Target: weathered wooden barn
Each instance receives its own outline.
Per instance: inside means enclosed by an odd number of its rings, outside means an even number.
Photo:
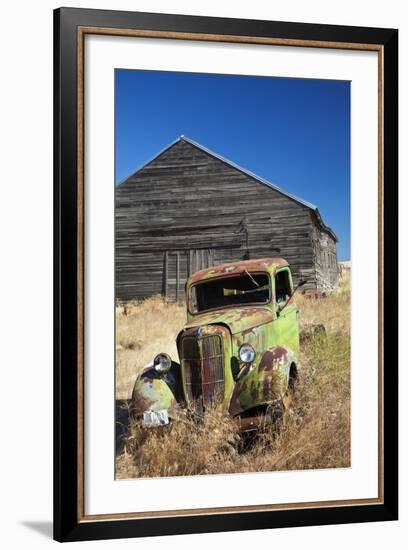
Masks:
[[[274,185],[187,138],[182,136],[120,184],[116,189],[115,228],[115,258],[116,298],[122,301],[146,297],[160,293],[171,299],[181,299],[184,295],[184,285],[189,274],[215,264],[246,259],[278,256],[286,259],[291,265],[296,280],[306,278],[308,282],[304,289],[326,291],[333,289],[338,283],[336,236],[324,223],[317,208],[313,205],[286,192]]]

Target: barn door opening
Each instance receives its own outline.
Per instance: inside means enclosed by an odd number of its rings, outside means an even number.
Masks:
[[[164,254],[163,295],[170,300],[179,302],[185,300],[185,284],[189,276],[197,271],[201,270],[214,265],[214,249],[192,249],[194,250],[166,251]]]
[[[197,271],[208,268],[214,264],[214,249],[198,249],[194,250],[188,250],[189,258],[189,276]]]

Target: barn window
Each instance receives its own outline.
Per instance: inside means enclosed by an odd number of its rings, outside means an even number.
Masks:
[[[276,303],[280,303],[288,300],[292,293],[291,280],[290,282],[289,272],[286,268],[285,270],[280,271],[276,274],[275,281],[275,299]]]

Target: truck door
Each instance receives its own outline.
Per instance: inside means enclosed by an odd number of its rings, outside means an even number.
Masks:
[[[291,273],[289,267],[283,267],[276,271],[274,283],[274,295],[276,316],[275,325],[277,340],[275,344],[288,348],[297,356],[299,351],[298,311],[297,307],[293,299],[290,299],[293,292],[293,285]]]

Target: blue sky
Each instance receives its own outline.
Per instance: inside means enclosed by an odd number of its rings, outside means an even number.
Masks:
[[[315,80],[127,70],[117,69],[115,73],[115,134],[116,184],[121,181],[182,134],[247,169],[317,206],[326,224],[332,228],[339,238],[338,255],[340,260],[350,260],[350,83],[342,81]]]

